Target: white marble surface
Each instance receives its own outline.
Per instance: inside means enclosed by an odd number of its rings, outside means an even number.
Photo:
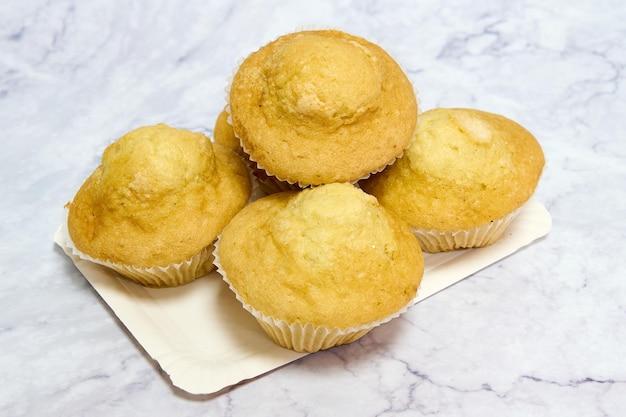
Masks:
[[[621,416],[626,415],[626,264],[622,246],[626,237],[626,147],[623,136],[626,129],[626,3],[616,0],[491,2],[487,1],[375,1],[319,0],[307,2],[264,1],[137,1],[10,0],[0,3],[0,192],[0,278],[0,416],[246,416]],[[419,92],[423,110],[437,106],[469,106],[508,115],[530,129],[542,143],[549,163],[535,197],[549,208],[555,222],[550,236],[413,307],[405,316],[378,329],[356,343],[311,355],[270,373],[214,395],[195,397],[174,388],[65,256],[52,244],[52,236],[61,219],[63,207],[97,163],[104,146],[130,129],[159,122],[211,133],[215,118],[223,106],[226,82],[241,58],[281,34],[300,28],[339,28],[380,43],[403,66]]]

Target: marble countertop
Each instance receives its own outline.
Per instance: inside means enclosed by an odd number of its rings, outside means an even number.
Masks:
[[[0,242],[0,415],[7,416],[329,416],[414,416],[622,416],[626,414],[626,264],[621,248],[626,238],[626,147],[623,137],[626,126],[626,3],[611,0],[494,2],[482,1],[244,1],[78,1],[8,0],[0,5],[0,188]],[[503,114],[523,124],[540,140],[548,163],[535,197],[549,209],[554,222],[550,235],[411,308],[408,313],[354,343],[314,354],[215,394],[195,396],[175,388],[64,254],[51,242],[66,203],[97,164],[104,146],[135,127],[162,122],[210,134],[216,117],[225,104],[225,86],[241,58],[281,34],[307,28],[337,28],[372,40],[385,48],[402,65],[419,93],[421,107],[472,107]]]

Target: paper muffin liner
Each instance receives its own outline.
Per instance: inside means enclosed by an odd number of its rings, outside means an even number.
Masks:
[[[477,248],[490,245],[502,237],[503,234],[509,225],[522,210],[519,208],[502,218],[485,224],[468,229],[453,231],[441,231],[434,229],[420,229],[411,227],[412,232],[417,238],[421,247],[424,252],[435,253],[455,250],[465,248]]]
[[[213,256],[214,244],[208,246],[190,258],[184,261],[164,266],[141,267],[113,262],[112,261],[95,258],[79,250],[74,244],[70,236],[66,219],[63,223],[61,228],[64,238],[64,250],[70,256],[74,257],[104,266],[115,271],[122,276],[127,279],[141,285],[154,288],[169,287],[173,287],[183,285],[209,273],[214,268],[213,263]]]
[[[290,322],[267,315],[244,300],[228,278],[226,272],[222,269],[218,253],[220,237],[217,238],[213,255],[215,267],[243,307],[247,311],[254,317],[265,332],[277,345],[294,351],[311,353],[354,342],[362,337],[373,329],[405,313],[414,302],[414,298],[406,305],[396,312],[380,320],[345,328],[334,328],[310,323]]]
[[[275,176],[270,174],[264,169],[259,166],[255,161],[251,159],[248,153],[246,151],[246,160],[252,176],[253,176],[259,187],[265,194],[270,194],[287,191],[298,191],[306,187],[297,183],[293,183],[283,180],[281,180]]]

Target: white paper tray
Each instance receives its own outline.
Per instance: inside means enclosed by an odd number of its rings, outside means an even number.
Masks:
[[[76,266],[141,345],[169,376],[174,386],[193,394],[210,394],[247,379],[253,378],[306,355],[279,347],[272,342],[253,318],[241,306],[219,275],[215,272],[181,287],[162,289],[151,289],[137,285],[98,265],[72,257]],[[551,227],[551,216],[541,203],[531,200],[505,232],[505,236],[489,247],[478,249],[469,249],[437,254],[425,254],[425,273],[415,303],[432,295],[511,254],[548,233]],[[67,253],[65,232],[59,227],[53,240]]]

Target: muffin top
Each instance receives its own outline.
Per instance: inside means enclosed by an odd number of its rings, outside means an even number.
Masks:
[[[460,230],[482,225],[501,218],[523,205],[534,193],[545,164],[542,148],[533,135],[517,123],[503,116],[474,109],[450,108],[436,108],[420,114],[416,136],[410,147],[394,165],[361,183],[364,190],[376,196],[384,206],[394,211],[414,228],[447,231]]]
[[[380,47],[364,39],[334,30],[298,32],[282,36],[247,57],[236,72],[230,90],[230,110],[234,131],[241,141],[244,151],[266,171],[282,180],[303,185],[317,185],[332,182],[352,182],[379,170],[395,160],[408,145],[415,128],[417,116],[417,102],[411,83],[396,62]]]
[[[419,245],[406,223],[380,206],[376,200],[350,184],[334,183],[300,191],[273,194],[258,200],[246,207],[236,215],[224,230],[219,240],[218,255],[221,269],[244,302],[266,315],[289,322],[308,323],[336,328],[347,328],[380,320],[402,309],[415,295],[423,273],[423,256]]]
[[[239,139],[235,135],[232,126],[228,121],[229,115],[228,111],[224,108],[219,114],[215,122],[213,132],[213,138],[215,142],[243,156],[243,151],[240,145]]]
[[[239,156],[218,144],[212,144],[205,135],[161,124],[154,126],[141,127],[128,133],[105,149],[101,163],[83,184],[68,207],[68,226],[70,237],[78,249],[95,258],[139,267],[162,266],[186,260],[212,243],[232,216],[245,205],[250,194],[251,184],[245,165]]]

